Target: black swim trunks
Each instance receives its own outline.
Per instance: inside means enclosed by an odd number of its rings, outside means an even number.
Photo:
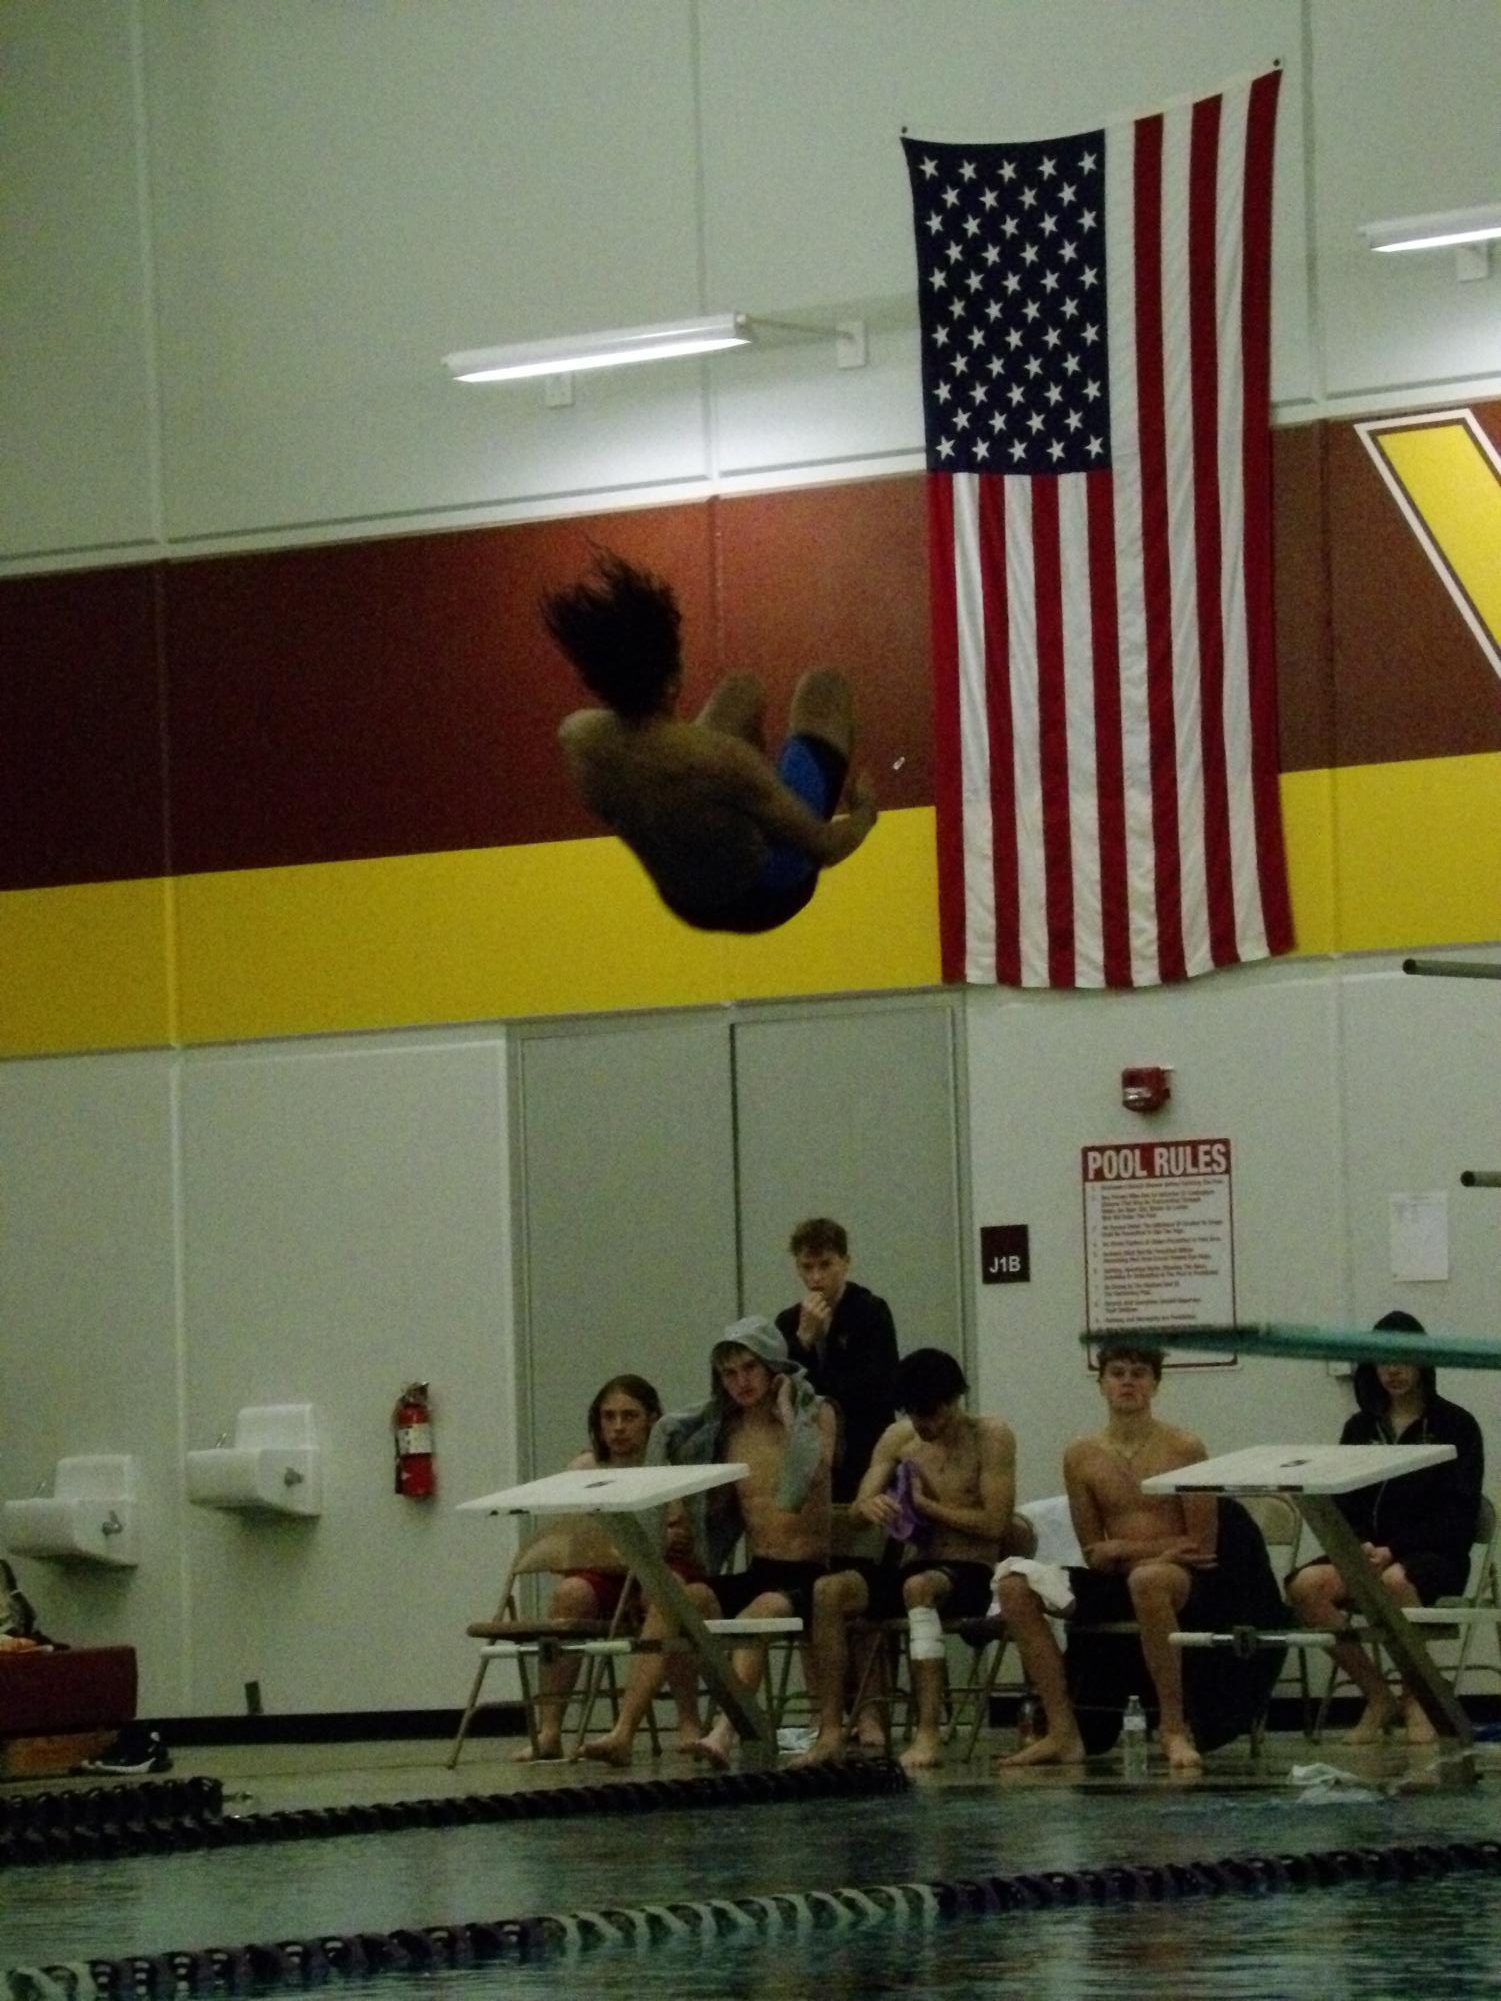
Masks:
[[[991,1604],[993,1565],[985,1562],[954,1560],[925,1561],[920,1557],[896,1569],[888,1566],[860,1566],[867,1583],[869,1617],[880,1620],[901,1618],[906,1611],[903,1587],[908,1577],[920,1574],[936,1574],[948,1579],[949,1589],[936,1608],[943,1620],[971,1619],[985,1617]]]
[[[793,1562],[757,1556],[744,1570],[715,1576],[708,1581],[724,1618],[736,1618],[758,1597],[765,1593],[779,1593],[790,1601],[792,1616],[802,1618],[806,1627],[812,1618],[812,1591],[817,1580],[826,1573],[827,1566],[820,1562]]]

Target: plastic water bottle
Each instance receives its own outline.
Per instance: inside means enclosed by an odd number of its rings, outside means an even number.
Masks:
[[[1044,1734],[1039,1705],[1035,1697],[1028,1696],[1023,1699],[1018,1708],[1016,1724],[1016,1746],[1018,1750],[1025,1749]]]
[[[1138,1695],[1131,1694],[1123,1715],[1121,1733],[1121,1761],[1123,1778],[1132,1781],[1140,1781],[1146,1779],[1148,1766],[1148,1737],[1147,1720]]]

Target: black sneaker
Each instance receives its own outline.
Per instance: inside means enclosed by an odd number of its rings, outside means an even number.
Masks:
[[[85,1773],[120,1776],[138,1776],[168,1771],[173,1766],[166,1746],[158,1732],[131,1726],[121,1732],[113,1746],[97,1758],[83,1762],[78,1769]]]

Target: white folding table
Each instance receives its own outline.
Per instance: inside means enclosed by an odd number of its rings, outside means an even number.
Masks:
[[[637,1575],[647,1596],[668,1612],[696,1657],[705,1679],[743,1742],[775,1754],[776,1732],[764,1708],[740,1683],[720,1642],[709,1629],[663,1557],[663,1510],[672,1503],[747,1478],[750,1468],[739,1462],[692,1466],[578,1469],[562,1472],[459,1504],[459,1511],[493,1514],[598,1514],[627,1564]]]
[[[1151,1494],[1283,1495],[1293,1501],[1347,1587],[1349,1595],[1441,1737],[1456,1742],[1468,1753],[1474,1737],[1469,1719],[1435,1665],[1419,1633],[1381,1583],[1333,1497],[1451,1460],[1457,1455],[1452,1445],[1372,1445],[1256,1446],[1216,1457],[1143,1480],[1142,1491]]]

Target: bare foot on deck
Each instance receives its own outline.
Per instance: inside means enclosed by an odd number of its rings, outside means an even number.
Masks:
[[[903,1770],[909,1773],[937,1768],[942,1765],[944,1754],[941,1740],[935,1733],[919,1731],[905,1751],[900,1756],[899,1762]]]
[[[866,1757],[889,1757],[891,1750],[885,1731],[881,1725],[881,1712],[876,1709],[863,1709],[859,1722],[855,1727],[855,1740]]]
[[[730,1755],[728,1746],[712,1732],[698,1740],[689,1747],[690,1755],[721,1770],[728,1770],[730,1765]]]
[[[804,1752],[789,1760],[786,1769],[799,1770],[825,1764],[842,1762],[846,1754],[846,1747],[842,1732],[827,1733],[821,1730],[812,1746]]]
[[[1170,1730],[1163,1728],[1160,1732],[1160,1742],[1170,1768],[1175,1771],[1197,1771],[1202,1769],[1202,1758],[1189,1732],[1185,1729]]]
[[[605,1763],[621,1768],[629,1767],[632,1757],[631,1744],[612,1733],[603,1737],[587,1740],[576,1755],[585,1760]]]
[[[1082,1738],[1076,1730],[1059,1733],[1050,1731],[1020,1750],[996,1760],[996,1770],[1011,1769],[1048,1764],[1074,1765],[1085,1762],[1086,1752]]]
[[[1438,1733],[1434,1725],[1414,1698],[1408,1697],[1404,1704],[1404,1728],[1406,1741],[1409,1746],[1429,1745],[1438,1742]]]
[[[703,1735],[702,1724],[695,1718],[690,1721],[684,1721],[678,1725],[674,1746],[675,1754],[683,1756],[693,1756]]]
[[[539,1737],[535,1751],[530,1743],[525,1744],[512,1753],[513,1761],[520,1763],[562,1760],[563,1754],[561,1739],[556,1739]]]
[[[1381,1699],[1369,1701],[1360,1719],[1352,1729],[1346,1732],[1342,1741],[1349,1745],[1378,1744],[1397,1721],[1398,1711],[1397,1705],[1391,1697]]]

